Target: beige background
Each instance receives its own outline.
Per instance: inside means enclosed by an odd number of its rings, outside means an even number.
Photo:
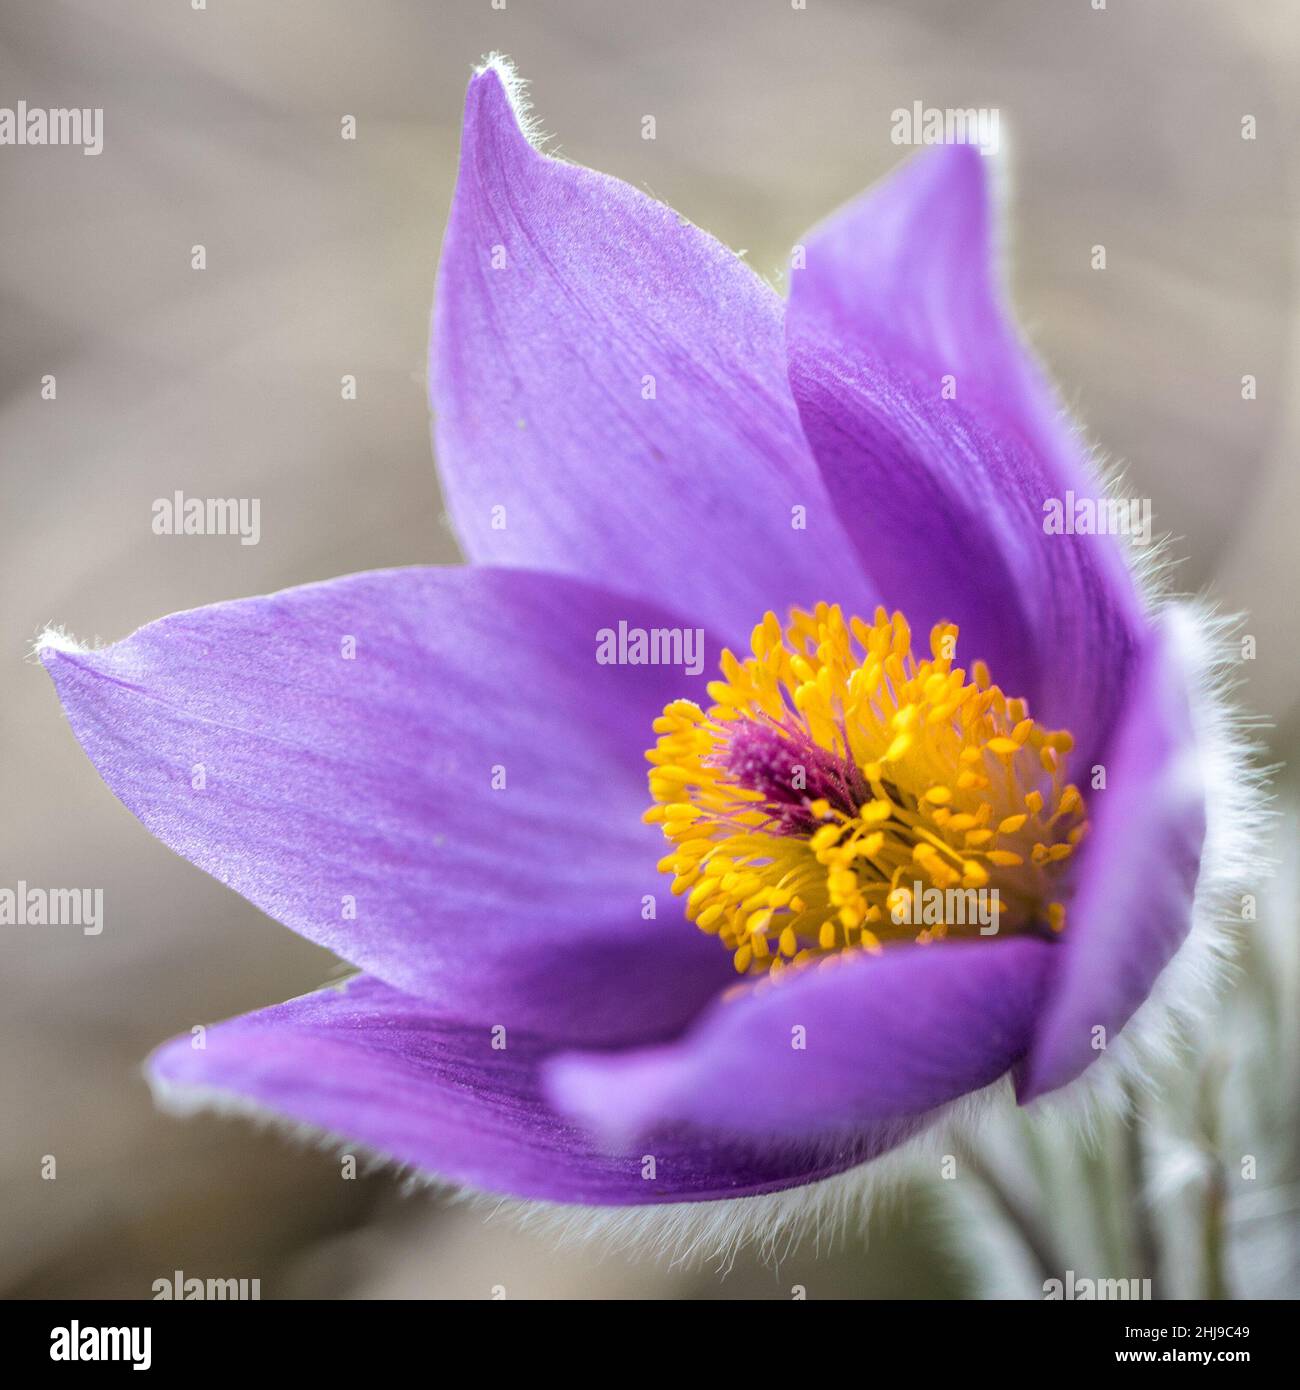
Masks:
[[[57,929],[5,929],[0,945],[0,1285],[9,1294],[142,1296],[165,1273],[260,1277],[264,1295],[428,1295],[661,1293],[783,1297],[799,1281],[815,1296],[954,1292],[963,1286],[921,1190],[879,1219],[871,1249],[769,1269],[745,1260],[729,1278],[568,1251],[427,1195],[402,1198],[386,1175],[342,1183],[334,1161],[238,1123],[156,1117],[138,1070],[149,1048],[179,1030],[314,988],[334,963],[157,844],[114,800],[75,745],[44,674],[24,659],[38,630],[56,620],[84,640],[113,640],[165,612],[375,566],[455,559],[438,501],[422,379],[434,268],[455,172],[460,103],[471,64],[492,48],[514,56],[562,153],[647,188],[775,274],[801,229],[896,163],[889,112],[901,105],[998,106],[1006,142],[1014,298],[1072,404],[1178,543],[1180,583],[1249,608],[1260,646],[1246,700],[1273,721],[1278,756],[1296,747],[1297,443],[1297,110],[1300,10],[1284,0],[1115,0],[1101,13],[1084,0],[912,0],[896,3],[765,0],[534,0],[378,3],[211,0],[202,13],[180,0],[7,1],[0,13],[0,104],[103,106],[105,152],[92,160],[71,149],[0,149],[0,430],[4,533],[0,554],[0,884],[102,885],[110,924],[98,940]],[[151,534],[151,500],[175,492],[261,498],[262,544]],[[339,401],[342,373],[358,375],[360,400]],[[1240,400],[1240,376],[1257,375],[1259,400]],[[57,402],[39,400],[44,373],[57,374]],[[357,116],[359,139],[339,140],[342,114]],[[189,269],[193,243],[207,245],[207,271]],[[1109,250],[1105,274],[1088,268],[1096,242]],[[45,1153],[58,1157],[57,1182],[38,1178]],[[1245,113],[1258,117],[1258,140],[1239,139]],[[656,141],[639,138],[643,114],[657,118]]]

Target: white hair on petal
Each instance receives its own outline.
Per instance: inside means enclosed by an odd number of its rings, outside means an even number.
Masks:
[[[360,1168],[363,1173],[386,1171],[398,1179],[401,1190],[406,1194],[431,1189],[454,1189],[452,1181],[421,1170],[376,1147],[349,1138],[344,1134],[290,1117],[239,1094],[214,1086],[173,1082],[150,1073],[147,1066],[142,1070],[155,1104],[160,1111],[177,1119],[191,1119],[202,1114],[247,1121],[259,1131],[271,1133],[300,1146],[340,1158],[351,1156],[361,1160]]]
[[[523,1229],[537,1230],[561,1246],[594,1243],[610,1253],[631,1253],[683,1266],[713,1260],[721,1274],[729,1273],[740,1250],[753,1245],[763,1259],[776,1266],[807,1243],[820,1255],[846,1233],[863,1231],[873,1205],[897,1191],[907,1175],[908,1157],[905,1147],[889,1152],[873,1162],[818,1181],[750,1197],[657,1204],[596,1207],[532,1202],[462,1191],[460,1195],[477,1206],[491,1205],[491,1215],[501,1213]]]
[[[942,1153],[943,1128],[936,1124],[875,1158],[827,1178],[765,1194],[744,1197],[616,1207],[561,1204],[498,1197],[462,1189],[458,1195],[477,1206],[491,1205],[491,1214],[501,1213],[524,1228],[537,1230],[564,1245],[592,1243],[612,1253],[634,1253],[685,1267],[711,1261],[724,1276],[742,1249],[752,1246],[763,1260],[775,1265],[808,1246],[819,1256],[849,1235],[864,1237],[871,1212],[897,1195],[924,1154]],[[1005,1077],[983,1091],[957,1100],[941,1113],[949,1117],[975,1112],[1000,1092],[1011,1093]]]
[[[1206,828],[1188,935],[1128,1024],[1081,1078],[1067,1089],[1076,1101],[1123,1109],[1127,1107],[1126,1085],[1150,1089],[1155,1071],[1175,1061],[1193,1029],[1215,1002],[1226,976],[1243,918],[1229,909],[1234,897],[1274,869],[1263,850],[1272,813],[1267,788],[1270,770],[1259,763],[1260,746],[1254,732],[1261,723],[1236,711],[1230,697],[1240,681],[1233,640],[1241,619],[1218,614],[1205,602],[1165,603],[1156,616],[1168,632],[1186,674],[1194,732],[1206,789]]]
[[[542,130],[527,93],[529,84],[519,73],[511,60],[505,55],[495,51],[488,54],[474,69],[476,76],[491,71],[499,78],[510,104],[520,131],[532,146],[540,152],[544,152],[544,146],[553,138]]]
[[[81,654],[91,649],[79,642],[61,625],[50,624],[46,626],[33,643],[31,656],[38,659],[44,651],[48,650],[66,654]]]
[[[918,1142],[936,1143],[935,1135],[922,1136],[867,1163],[820,1181],[753,1197],[625,1206],[585,1206],[509,1197],[479,1189],[405,1163],[382,1150],[282,1113],[221,1087],[171,1082],[144,1068],[144,1074],[157,1109],[182,1120],[206,1113],[245,1121],[299,1145],[341,1158],[349,1154],[361,1160],[364,1173],[388,1170],[398,1178],[404,1194],[433,1190],[454,1201],[470,1204],[485,1213],[485,1221],[501,1215],[524,1229],[538,1229],[562,1244],[596,1242],[612,1252],[633,1251],[682,1265],[713,1259],[725,1273],[743,1247],[753,1243],[771,1263],[790,1256],[810,1237],[819,1253],[846,1232],[863,1230],[871,1207],[899,1187],[916,1155]]]
[[[1268,785],[1272,769],[1262,764],[1263,748],[1255,733],[1262,723],[1238,711],[1232,699],[1241,682],[1239,649],[1232,644],[1245,618],[1221,613],[1209,598],[1178,595],[1172,576],[1179,562],[1167,532],[1144,545],[1131,536],[1119,548],[1150,623],[1165,626],[1186,676],[1193,729],[1205,782],[1207,822],[1188,935],[1127,1026],[1078,1080],[1028,1107],[1031,1115],[1060,1111],[1063,1102],[1082,1106],[1081,1121],[1088,1130],[1096,1106],[1123,1112],[1130,1108],[1128,1086],[1150,1087],[1155,1068],[1172,1061],[1189,1030],[1215,1001],[1226,974],[1241,917],[1227,913],[1229,899],[1272,867],[1260,850],[1271,818]],[[1016,221],[1005,212],[1011,183],[1009,160],[991,159],[993,188],[991,220],[995,282],[1010,328],[1037,366],[1057,403],[1065,397],[1017,315],[1011,313],[1006,253]],[[1078,412],[1060,405],[1057,422],[1079,449],[1081,474],[1107,498],[1131,502],[1124,464],[1091,443]]]

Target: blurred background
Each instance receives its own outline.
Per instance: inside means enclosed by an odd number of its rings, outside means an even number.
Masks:
[[[567,1247],[435,1194],[405,1195],[386,1173],[342,1182],[336,1160],[238,1122],[155,1115],[139,1067],[149,1049],[178,1031],[314,989],[336,964],[162,847],[113,799],[77,746],[30,644],[49,621],[90,642],[115,640],[166,612],[373,567],[454,560],[429,444],[424,368],[435,263],[455,177],[461,97],[472,65],[491,49],[514,57],[560,153],[643,187],[738,249],[775,281],[800,231],[898,162],[889,113],[913,105],[1000,108],[1013,297],[1023,320],[1093,439],[1127,468],[1129,492],[1154,499],[1156,529],[1174,534],[1180,586],[1247,611],[1258,649],[1244,694],[1277,761],[1293,760],[1300,734],[1295,625],[1300,507],[1299,8],[1288,0],[988,0],[655,0],[277,0],[14,0],[0,9],[0,105],[104,107],[104,151],[0,147],[5,234],[0,262],[0,776],[0,884],[102,885],[108,926],[100,938],[37,927],[0,929],[0,1293],[144,1298],[160,1276],[260,1277],[263,1297],[485,1296],[499,1283],[514,1297],[790,1297],[1038,1295],[1044,1262],[1085,1275],[1159,1270],[1161,1292],[1299,1293],[1294,771],[1281,773],[1276,877],[1259,885],[1261,919],[1221,1014],[1147,1106],[1146,1151],[1112,1123],[1088,1152],[1061,1135],[1004,1124],[1014,1193],[919,1172],[860,1238],[770,1264],[745,1254],[726,1272]],[[154,536],[151,503],[176,492],[261,498],[262,542]],[[1238,1182],[1243,1153],[1259,1154],[1260,1177]],[[358,399],[340,400],[342,374],[357,376]],[[1108,248],[1104,274],[1089,267],[1095,243]],[[45,1154],[57,1156],[57,1181],[40,1178]]]

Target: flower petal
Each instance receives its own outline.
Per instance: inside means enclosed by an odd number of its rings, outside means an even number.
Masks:
[[[616,179],[544,156],[526,140],[498,70],[490,66],[472,79],[467,98],[459,178],[439,271],[431,361],[437,452],[448,504],[467,555],[478,562],[516,564],[580,575],[614,588],[654,597],[698,618],[730,643],[744,642],[764,611],[829,599],[860,608],[873,602],[803,439],[786,377],[781,300],[736,255],[662,205]]]
[[[364,975],[341,989],[329,989],[215,1025],[197,1049],[188,1033],[170,1041],[150,1058],[150,1078],[161,1101],[175,1110],[212,1106],[279,1116],[441,1178],[495,1192],[562,1202],[620,1205],[736,1197],[803,1184],[838,1172],[870,1156],[861,1146],[761,1146],[690,1139],[658,1141],[652,1150],[616,1153],[594,1146],[589,1137],[546,1104],[537,1077],[548,1047],[534,1035],[508,1028],[503,1032],[441,1020],[424,1004]]]
[[[455,1016],[545,1025],[591,1039],[663,1037],[690,1017],[726,976],[715,946],[685,924],[656,867],[663,838],[639,820],[646,803],[644,750],[652,740],[651,722],[670,698],[698,693],[715,658],[710,652],[698,678],[670,666],[597,664],[598,629],[677,625],[659,610],[558,576],[455,568],[379,571],[173,615],[100,652],[45,646],[43,655],[80,742],[112,790],[160,839],[289,927]],[[658,921],[642,921],[643,895],[659,895]]]
[[[1033,359],[1002,312],[993,277],[983,160],[963,145],[926,154],[835,216],[806,238],[806,269],[794,273],[787,323],[791,383],[806,433],[841,517],[887,604],[902,607],[916,629],[946,618],[960,623],[964,658],[983,657],[1006,692],[1026,697],[1038,718],[1071,731],[1093,750],[1116,720],[1133,651],[1144,625],[1134,586],[1113,535],[1047,534],[1045,503],[1102,497],[1080,444]]]
[[[611,1135],[642,1134],[678,1121],[730,1134],[787,1136],[836,1133],[885,1134],[1003,1076],[1026,1051],[1055,949],[1054,943],[1020,938],[999,941],[903,947],[792,977],[716,1004],[683,1040],[666,1046],[629,1052],[568,1054],[551,1063],[547,1081],[558,1108]]]
[[[951,144],[921,153],[832,215],[805,237],[806,268],[794,274],[792,300],[800,315],[817,314],[845,341],[872,347],[889,360],[907,359],[925,370],[934,381],[947,372],[956,377],[961,397],[979,401],[981,412],[1025,440],[1051,471],[1066,477],[1077,474],[1082,458],[1079,442],[1041,368],[1005,310],[997,280],[995,234],[987,173],[993,164],[969,144]]]
[[[1188,934],[1205,828],[1205,787],[1191,722],[1186,676],[1165,632],[1146,651],[1121,732],[1106,765],[1106,787],[1089,793],[1091,832],[1083,851],[1076,894],[1069,908],[1059,967],[1049,991],[1018,1094],[1023,1103],[1072,1080],[1098,1057],[1097,1039],[1113,1040],[1149,994],[1156,979]]]

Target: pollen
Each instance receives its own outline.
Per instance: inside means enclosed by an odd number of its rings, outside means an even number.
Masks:
[[[750,657],[721,653],[721,678],[709,683],[710,708],[682,699],[670,703],[653,725],[658,742],[647,753],[652,803],[643,819],[661,826],[670,848],[660,862],[691,921],[731,951],[738,974],[774,974],[859,951],[878,953],[891,944],[1030,933],[1052,936],[1065,930],[1070,861],[1087,830],[1083,797],[1065,775],[1072,736],[1037,725],[1023,700],[1005,696],[980,660],[968,671],[955,665],[958,628],[945,622],[932,628],[929,657],[917,659],[905,617],[879,608],[870,623],[823,603],[811,612],[794,609],[786,626],[770,611],[753,631]]]

